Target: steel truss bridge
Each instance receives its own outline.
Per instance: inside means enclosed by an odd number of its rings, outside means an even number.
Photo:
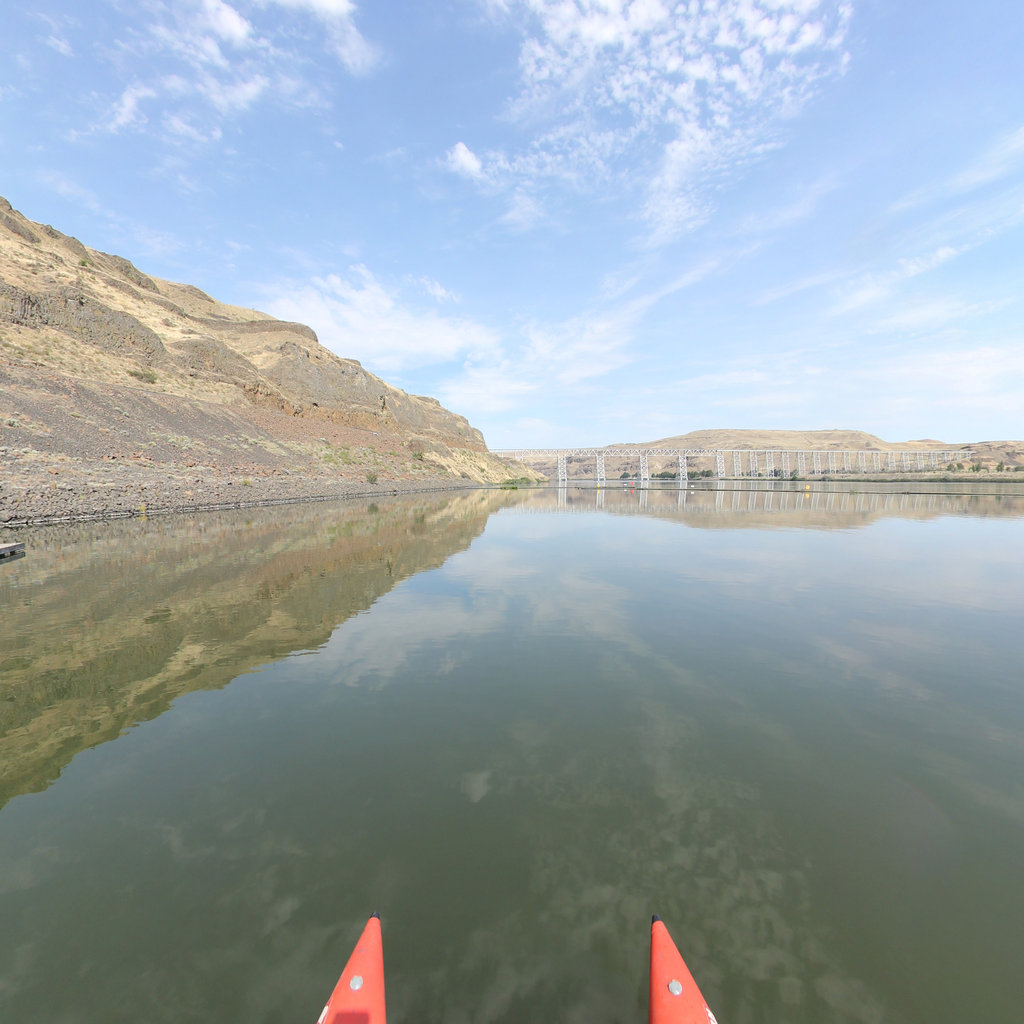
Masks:
[[[617,448],[520,449],[491,451],[493,455],[527,464],[556,462],[559,487],[567,484],[570,461],[594,460],[594,483],[599,486],[606,485],[606,460],[619,461],[637,459],[639,472],[634,476],[641,487],[648,487],[651,479],[649,460],[653,458],[675,458],[678,465],[677,481],[682,486],[688,481],[691,459],[713,460],[715,478],[789,477],[794,470],[799,476],[847,473],[921,472],[940,469],[950,463],[970,461],[973,453],[967,449],[925,450],[840,450],[718,449],[639,447]]]

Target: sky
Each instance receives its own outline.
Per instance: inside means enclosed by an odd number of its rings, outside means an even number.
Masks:
[[[933,438],[954,443],[1024,437],[1024,10],[1021,0],[455,0],[0,0],[0,193],[25,215],[131,260],[148,274],[196,285],[218,299],[312,325],[324,345],[411,393],[432,395],[482,430],[491,449],[645,442],[704,428],[863,429],[892,441]]]

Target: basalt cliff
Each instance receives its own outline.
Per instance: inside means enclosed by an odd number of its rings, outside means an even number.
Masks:
[[[50,226],[30,221],[0,197],[0,465],[0,524],[58,517],[280,500],[447,484],[496,483],[514,474],[514,469],[489,454],[480,431],[432,398],[410,395],[323,347],[309,326],[281,321],[258,311],[222,304],[197,288],[148,276],[126,259],[96,250]]]

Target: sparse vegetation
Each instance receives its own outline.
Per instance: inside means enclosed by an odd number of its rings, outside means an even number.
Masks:
[[[154,384],[157,382],[157,376],[152,370],[132,369],[128,369],[127,372],[130,376],[145,383]]]
[[[375,485],[378,481],[378,475],[375,471],[371,471],[366,473],[366,480],[368,484]]]
[[[320,456],[325,463],[333,465],[351,465],[355,460],[352,454],[348,448],[344,446],[333,446],[328,444]]]

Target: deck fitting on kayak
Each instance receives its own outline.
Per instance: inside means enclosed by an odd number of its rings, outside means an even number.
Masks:
[[[668,983],[668,988],[670,993],[675,996],[681,995],[683,988],[681,983],[678,979],[674,979]]]

